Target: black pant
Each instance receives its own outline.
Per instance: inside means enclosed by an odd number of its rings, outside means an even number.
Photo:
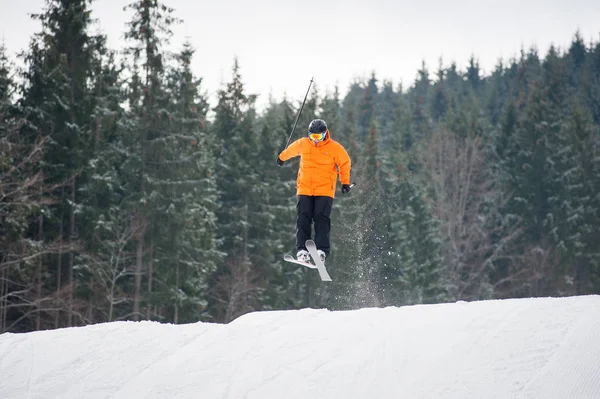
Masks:
[[[323,196],[316,196],[298,195],[297,212],[298,210],[296,236],[296,246],[297,250],[305,249],[305,241],[311,238],[312,226],[314,220],[315,236],[314,240],[317,248],[328,254],[330,250],[330,217],[333,200],[333,197]]]

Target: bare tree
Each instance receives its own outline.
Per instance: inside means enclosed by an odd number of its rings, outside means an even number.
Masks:
[[[546,239],[535,245],[530,244],[522,250],[518,256],[514,256],[509,265],[510,271],[505,278],[495,282],[496,291],[503,297],[535,297],[553,295],[571,295],[576,293],[574,280],[561,272],[559,267],[560,259],[559,251]]]
[[[223,322],[227,323],[242,315],[251,311],[256,310],[257,301],[257,297],[261,290],[258,283],[258,277],[256,273],[252,271],[250,263],[247,259],[233,259],[228,262],[229,272],[220,276],[215,288],[217,292],[216,298],[220,304],[221,311]]]
[[[144,270],[144,258],[145,242],[144,240],[146,232],[147,221],[145,216],[141,210],[137,210],[135,218],[132,222],[134,226],[132,229],[136,232],[135,238],[137,243],[136,247],[135,280],[135,289],[133,301],[133,319],[137,321],[140,317],[140,307],[141,295],[142,277]]]
[[[433,134],[431,139],[420,154],[426,173],[431,184],[431,206],[435,217],[439,220],[442,234],[446,239],[444,257],[453,296],[457,299],[475,299],[493,296],[493,287],[488,281],[488,275],[493,262],[503,256],[507,246],[517,238],[521,231],[516,227],[509,228],[499,223],[501,207],[508,199],[495,180],[489,165],[486,161],[482,138],[475,134],[462,138],[453,132],[440,127]]]
[[[125,279],[136,273],[132,266],[137,255],[129,249],[143,227],[133,222],[118,205],[108,210],[105,218],[100,218],[96,223],[93,236],[93,245],[99,249],[92,252],[88,251],[82,256],[83,266],[92,276],[91,289],[94,295],[101,298],[101,302],[96,304],[94,308],[104,314],[106,322],[131,316],[128,314],[117,318],[115,307],[132,302],[131,295],[125,291],[120,283]]]
[[[43,317],[49,325],[56,324],[57,309],[69,310],[71,283],[66,287],[58,286],[55,292],[46,292],[44,288],[44,260],[47,255],[77,250],[78,244],[74,242],[63,244],[61,239],[54,242],[48,241],[44,235],[44,210],[55,202],[51,193],[63,188],[68,182],[48,183],[44,174],[40,169],[40,164],[50,136],[39,131],[35,136],[23,134],[23,128],[27,122],[27,116],[15,111],[9,102],[10,93],[4,93],[0,101],[0,331],[6,331],[19,323],[23,319],[35,318],[35,329],[41,329]],[[31,231],[36,226],[36,232]]]
[[[47,137],[40,137],[33,143],[26,142],[19,134],[25,119],[11,117],[8,112],[7,103],[3,97],[0,109],[0,288],[0,331],[5,331],[9,328],[8,311],[22,305],[29,308],[32,303],[37,304],[41,294],[36,298],[31,294],[36,292],[34,281],[39,280],[41,273],[32,273],[31,265],[54,248],[41,242],[33,240],[25,235],[31,217],[39,213],[46,199],[45,195],[48,191],[43,174],[37,167],[47,140]]]

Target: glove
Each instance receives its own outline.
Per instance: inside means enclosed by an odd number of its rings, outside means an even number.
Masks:
[[[281,160],[278,156],[277,161],[278,166],[281,166],[279,167],[283,166],[284,162],[285,161]]]
[[[344,194],[349,193],[351,189],[351,186],[348,184],[342,184],[341,192]]]

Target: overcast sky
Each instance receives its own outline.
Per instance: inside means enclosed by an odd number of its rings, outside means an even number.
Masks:
[[[337,83],[343,94],[353,79],[368,76],[374,70],[379,80],[390,80],[396,85],[402,81],[405,87],[412,84],[423,59],[434,72],[441,56],[445,64],[455,61],[461,69],[473,53],[486,73],[490,73],[500,57],[505,60],[518,54],[521,48],[536,46],[543,56],[551,43],[566,49],[578,29],[587,43],[600,40],[600,0],[451,0],[199,0],[165,0],[165,4],[175,8],[175,15],[185,21],[175,31],[172,43],[176,50],[188,37],[197,51],[193,65],[195,73],[203,79],[203,87],[213,98],[223,82],[229,81],[234,57],[239,57],[242,76],[248,93],[260,94],[259,104],[266,102],[270,93],[277,100],[285,95],[300,102],[313,75],[320,92],[331,91]],[[0,0],[0,30],[10,54],[26,48],[31,34],[39,30],[39,24],[28,17],[29,13],[42,11],[44,0]],[[98,0],[93,3],[94,16],[99,20],[99,29],[108,35],[110,47],[121,48],[125,24],[131,14],[121,10],[130,0]]]

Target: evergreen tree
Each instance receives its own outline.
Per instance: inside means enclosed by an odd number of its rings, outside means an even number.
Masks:
[[[378,101],[378,93],[377,80],[374,73],[372,73],[371,77],[368,81],[366,87],[364,87],[361,101],[358,108],[357,120],[361,141],[367,142],[370,132],[370,126],[371,122],[376,116],[376,105]]]
[[[586,79],[584,80],[587,104],[592,114],[595,124],[600,124],[600,41],[599,41],[593,45],[589,55],[586,59],[588,61],[585,69]]]
[[[505,74],[504,65],[499,61],[490,77],[486,79],[488,83],[488,90],[486,96],[487,97],[486,101],[487,113],[492,126],[497,126],[501,119],[504,106],[506,104],[508,95],[507,80],[504,75]]]
[[[546,223],[552,211],[549,199],[558,189],[554,182],[550,180],[547,161],[549,156],[548,141],[557,133],[559,126],[552,118],[556,118],[545,99],[541,84],[537,83],[532,90],[528,103],[510,146],[509,153],[515,155],[504,164],[510,168],[505,175],[509,177],[508,189],[514,193],[509,205],[511,213],[520,219],[530,248],[522,248],[532,256],[526,259],[527,265],[521,265],[527,269],[520,271],[523,276],[533,272],[536,276],[531,282],[526,281],[521,284],[516,280],[513,295],[540,295],[546,292],[548,280],[545,279],[552,265],[548,263],[549,258],[546,254],[551,251]],[[535,265],[542,270],[529,269]],[[544,276],[544,281],[539,280]]]
[[[40,137],[37,141],[31,143],[21,137],[22,127],[26,122],[22,111],[15,102],[16,85],[13,79],[14,65],[9,61],[5,46],[0,43],[0,332],[11,331],[15,332],[31,330],[33,323],[28,323],[33,317],[32,309],[38,302],[35,293],[40,275],[34,273],[42,255],[48,248],[44,242],[26,238],[31,218],[38,217],[46,191],[43,175],[39,170],[38,164],[45,148],[46,140]]]
[[[126,52],[131,58],[132,75],[129,84],[129,111],[121,134],[126,155],[123,166],[124,182],[128,195],[125,200],[127,209],[133,214],[133,227],[136,251],[133,293],[133,319],[138,320],[142,315],[142,303],[153,291],[155,267],[158,268],[158,281],[162,278],[161,273],[170,271],[169,259],[178,259],[170,252],[169,237],[165,232],[174,225],[164,225],[164,217],[174,205],[168,188],[176,166],[182,154],[178,153],[179,140],[174,136],[171,123],[170,99],[166,83],[166,62],[169,55],[164,49],[172,35],[171,26],[180,21],[173,16],[174,10],[156,1],[139,0],[127,6],[133,13],[125,38],[131,43]],[[146,318],[152,317],[151,303],[146,301]],[[146,275],[146,286],[143,292],[142,279]],[[169,219],[169,223],[176,223],[176,219]]]
[[[111,321],[129,313],[130,309],[124,306],[127,302],[127,292],[118,284],[122,279],[131,278],[131,273],[127,267],[130,261],[128,247],[131,238],[130,223],[127,210],[120,207],[124,194],[121,189],[119,169],[123,161],[123,155],[120,151],[118,136],[120,123],[123,119],[124,111],[121,105],[125,98],[122,88],[123,80],[121,73],[123,66],[116,63],[114,51],[109,50],[103,42],[97,42],[96,49],[98,56],[92,61],[90,82],[94,106],[91,116],[92,122],[92,156],[89,161],[85,172],[86,180],[81,185],[79,190],[82,194],[80,218],[84,226],[79,233],[85,249],[77,255],[77,271],[80,282],[78,292],[80,297],[85,298],[87,305],[84,319],[87,324],[99,321]]]
[[[399,305],[404,303],[402,293],[406,287],[405,272],[407,257],[400,254],[397,247],[406,239],[400,232],[399,223],[403,223],[405,219],[400,210],[406,202],[401,189],[410,181],[411,173],[408,169],[408,151],[404,151],[406,132],[410,131],[410,111],[406,107],[405,99],[399,96],[393,120],[392,133],[387,145],[383,147],[383,186],[389,214],[389,231],[387,255],[382,266],[383,277],[381,281],[382,289],[382,303],[389,305]],[[398,93],[402,93],[401,87]]]
[[[431,87],[430,83],[429,72],[424,61],[421,68],[417,73],[418,75],[417,79],[408,94],[410,101],[411,108],[413,112],[413,123],[416,141],[425,136],[431,131],[429,104],[430,91]]]
[[[358,82],[354,82],[349,85],[347,93],[341,102],[342,108],[342,131],[356,131],[357,133],[355,146],[363,146],[365,142],[365,137],[361,133],[361,128],[359,122],[359,118],[361,113],[360,106],[363,100],[364,92],[364,84]],[[349,126],[351,122],[353,126]]]
[[[214,169],[213,147],[206,132],[208,104],[207,100],[200,92],[200,80],[195,78],[190,68],[194,51],[187,42],[176,58],[178,65],[170,74],[168,90],[172,100],[169,106],[170,134],[165,138],[164,151],[168,151],[162,168],[168,170],[161,185],[166,201],[166,211],[159,217],[155,256],[153,260],[158,267],[157,271],[160,276],[154,303],[168,308],[161,316],[176,322],[192,322],[201,318],[206,310],[208,293],[208,279],[214,270],[220,257],[217,251],[216,224],[217,193]]]
[[[485,81],[482,79],[479,64],[472,55],[468,63],[467,69],[465,75],[466,82],[468,83],[470,91],[474,93],[478,93]]]
[[[433,91],[431,109],[432,118],[436,121],[439,121],[445,114],[448,108],[448,97],[445,80],[446,71],[444,70],[440,59],[440,64],[436,73],[437,77],[437,80],[433,86]]]
[[[422,184],[413,171],[415,163],[412,145],[406,143],[410,142],[411,120],[411,112],[407,107],[404,99],[400,99],[394,120],[395,134],[384,152],[383,166],[384,172],[384,191],[390,220],[388,237],[389,249],[382,251],[387,254],[381,266],[383,278],[381,277],[382,305],[396,305],[438,302],[445,298],[441,295],[446,291],[444,284],[440,240],[437,225],[430,214]]]
[[[421,185],[406,176],[401,180],[396,193],[398,201],[393,203],[393,207],[391,212],[394,216],[391,228],[395,237],[392,253],[396,259],[392,257],[389,262],[383,265],[385,269],[385,277],[382,281],[383,289],[383,304],[392,305],[398,305],[445,302],[449,298],[446,274],[443,269],[443,259],[441,253],[441,243],[438,224],[431,215]]]
[[[565,60],[568,66],[565,72],[566,74],[565,78],[568,80],[568,84],[574,89],[578,91],[583,91],[582,83],[583,73],[582,73],[585,66],[588,53],[584,42],[579,31],[577,31],[565,57]],[[549,58],[554,55],[549,54]]]
[[[382,265],[386,263],[385,254],[389,250],[388,233],[389,224],[386,199],[384,195],[384,186],[381,167],[382,166],[379,145],[379,137],[376,123],[374,118],[371,122],[365,157],[364,181],[361,181],[361,211],[356,231],[359,238],[359,257],[355,260],[359,265],[361,271],[357,277],[364,283],[356,295],[361,306],[378,305],[381,299],[380,283],[385,277],[382,272]]]
[[[512,60],[510,67],[507,70],[507,77],[510,81],[509,90],[512,99],[516,99],[522,108],[529,100],[528,99],[530,91],[538,80],[541,73],[541,62],[537,50],[533,49],[526,53],[522,49],[518,60]]]
[[[334,201],[331,216],[332,221],[331,246],[332,250],[327,260],[327,264],[330,269],[333,282],[327,304],[334,309],[351,309],[360,306],[363,300],[360,293],[365,287],[365,278],[361,256],[363,242],[363,233],[360,229],[360,218],[363,213],[361,195],[364,178],[363,169],[363,145],[359,137],[358,129],[354,119],[354,113],[350,110],[346,114],[342,128],[335,133],[335,140],[344,145],[351,159],[351,180],[357,183],[357,187],[351,191],[349,195],[337,195]],[[341,113],[345,113],[343,107]]]
[[[552,158],[556,166],[554,178],[558,180],[562,194],[554,201],[560,220],[555,220],[551,231],[563,256],[562,268],[565,278],[563,282],[559,281],[557,289],[562,294],[586,294],[597,292],[599,280],[599,268],[600,252],[595,244],[599,238],[598,226],[600,213],[597,193],[600,186],[600,155],[593,137],[598,137],[599,129],[593,124],[590,112],[579,104],[576,104],[570,115],[566,115],[557,146],[557,154]]]
[[[12,79],[11,73],[14,66],[9,60],[6,47],[4,43],[0,43],[0,98],[5,109],[13,105],[14,100],[10,97],[14,96],[15,84]]]
[[[28,114],[29,124],[25,133],[33,142],[38,136],[47,135],[51,138],[41,167],[49,183],[56,187],[53,193],[54,205],[50,206],[38,222],[38,235],[48,241],[56,241],[57,254],[47,258],[49,280],[40,285],[54,291],[52,298],[56,310],[47,322],[55,327],[83,322],[74,320],[74,316],[82,313],[82,309],[74,309],[74,294],[77,288],[75,276],[75,257],[78,251],[77,238],[78,221],[76,215],[79,211],[82,200],[78,194],[78,186],[85,184],[85,172],[91,153],[91,114],[93,103],[88,84],[91,63],[95,57],[96,43],[104,41],[102,36],[90,36],[88,32],[91,21],[89,8],[90,0],[68,1],[48,0],[43,13],[32,16],[42,24],[42,31],[36,35],[26,56],[28,69],[25,74],[22,105]],[[39,314],[37,323],[40,328],[41,322]]]
[[[255,126],[254,96],[245,94],[237,58],[233,66],[232,80],[219,93],[211,135],[218,142],[216,176],[220,208],[216,211],[219,223],[218,234],[221,241],[220,249],[227,255],[216,272],[212,287],[215,300],[213,304],[213,316],[215,320],[228,322],[258,306],[261,288],[258,280],[260,276],[252,266],[252,254],[257,248],[257,237],[251,235],[252,219],[256,216],[251,213],[256,205],[255,201],[261,201],[255,195],[262,171],[255,170],[257,154],[257,137],[254,130]]]
[[[377,98],[376,110],[376,118],[379,129],[381,150],[385,149],[389,144],[394,133],[394,121],[398,106],[398,95],[394,90],[391,82],[384,81],[382,89]]]

